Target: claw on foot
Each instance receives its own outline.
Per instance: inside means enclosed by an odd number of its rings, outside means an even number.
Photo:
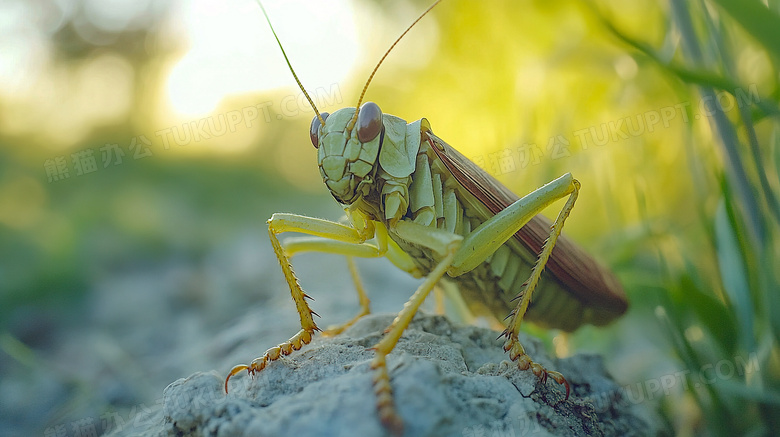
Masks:
[[[559,384],[564,385],[566,390],[566,395],[565,400],[568,400],[570,393],[570,386],[568,382],[562,374],[556,371],[546,371],[547,376],[548,375]]]
[[[543,385],[547,382],[548,376],[559,384],[564,385],[566,391],[565,400],[568,400],[570,393],[570,386],[568,382],[562,374],[556,371],[549,371],[539,364],[532,361],[528,356],[524,354],[518,360],[518,367],[522,370],[526,370],[530,368],[533,373],[540,381]]]
[[[252,373],[250,369],[250,366],[243,364],[239,365],[237,365],[232,368],[225,380],[224,386],[225,392],[225,394],[228,394],[228,384],[231,377],[244,370],[248,370],[250,374]]]
[[[269,362],[278,358],[280,354],[280,345],[270,349],[262,356],[252,361],[250,365],[242,364],[234,366],[229,373],[225,381],[225,393],[228,394],[228,385],[230,378],[244,370],[246,370],[250,376],[254,376],[254,374],[264,369]]]
[[[507,335],[508,338],[503,347],[505,352],[509,352],[510,359],[516,362],[520,370],[526,370],[530,369],[536,377],[538,377],[543,384],[547,383],[548,376],[559,384],[564,385],[566,392],[565,400],[568,400],[570,393],[570,386],[568,382],[562,374],[556,371],[549,371],[539,364],[534,362],[526,353],[522,345],[517,341],[512,339],[506,332],[501,335]]]
[[[289,340],[274,347],[268,349],[262,356],[255,359],[249,365],[241,364],[233,367],[229,373],[225,380],[225,393],[228,394],[228,384],[231,377],[246,369],[249,375],[253,375],[258,372],[263,370],[270,362],[278,359],[282,356],[286,356],[297,350],[301,349],[303,345],[310,343],[313,335],[315,331],[320,330],[315,326],[310,329],[303,329]]]
[[[562,374],[556,371],[549,371],[539,364],[532,361],[528,355],[522,354],[517,361],[520,370],[526,370],[530,369],[534,375],[538,378],[542,384],[546,384],[548,377],[550,378],[559,384],[564,385],[566,391],[565,400],[568,400],[570,393],[570,386],[568,382]]]

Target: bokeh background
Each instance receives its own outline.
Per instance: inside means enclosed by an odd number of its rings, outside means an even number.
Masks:
[[[229,356],[237,335],[258,334],[258,353],[295,333],[297,317],[268,242],[264,221],[275,211],[338,219],[341,212],[320,181],[307,131],[313,113],[295,85],[257,4],[247,0],[213,1],[37,0],[0,2],[0,436],[89,436],[136,425],[159,400],[166,384],[197,371],[227,371],[232,364],[254,358]],[[648,405],[670,435],[768,435],[780,428],[778,337],[780,333],[780,246],[778,242],[780,145],[780,2],[772,0],[632,1],[447,1],[439,5],[396,47],[377,74],[366,96],[387,112],[411,121],[426,116],[436,133],[521,195],[569,170],[584,187],[565,231],[618,274],[632,302],[629,314],[605,330],[586,327],[569,336],[528,327],[562,357],[579,352],[599,352],[631,401]],[[392,41],[429,5],[429,1],[268,1],[266,7],[295,69],[322,112],[353,105],[368,74]],[[325,325],[345,319],[358,309],[343,258],[308,254],[296,258],[296,267]],[[380,259],[359,262],[375,311],[398,311],[416,283]]]

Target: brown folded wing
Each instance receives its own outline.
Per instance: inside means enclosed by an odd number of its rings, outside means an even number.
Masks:
[[[561,284],[563,288],[586,306],[596,309],[610,319],[620,316],[626,311],[628,304],[623,288],[613,273],[603,267],[565,235],[561,235],[556,243],[546,267],[554,279]],[[494,214],[498,213],[520,198],[493,177],[428,130],[422,137],[427,138],[435,152],[460,184],[487,207]],[[545,216],[537,215],[517,232],[514,236],[522,245],[535,254],[539,254],[544,243],[550,232],[551,222]]]

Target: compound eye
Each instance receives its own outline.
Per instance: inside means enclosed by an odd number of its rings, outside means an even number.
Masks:
[[[383,126],[382,119],[382,113],[378,105],[372,102],[367,102],[361,106],[358,114],[357,125],[357,134],[358,140],[362,143],[368,142],[374,139],[381,131]]]
[[[321,125],[320,119],[315,115],[312,121],[310,129],[310,137],[311,141],[315,148],[319,148],[319,129]],[[323,121],[327,120],[329,113],[325,112],[320,114]]]

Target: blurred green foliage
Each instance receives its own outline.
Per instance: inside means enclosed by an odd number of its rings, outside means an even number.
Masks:
[[[633,307],[626,317],[609,330],[583,329],[566,341],[548,336],[560,351],[597,350],[606,355],[617,378],[650,394],[647,382],[673,374],[678,382],[659,398],[663,416],[676,435],[767,435],[780,427],[780,373],[778,349],[780,330],[780,239],[780,178],[780,2],[751,0],[587,1],[493,1],[447,0],[411,32],[380,69],[367,95],[387,112],[411,121],[426,116],[436,133],[521,195],[569,170],[582,182],[583,192],[565,230],[614,269],[624,283]],[[211,117],[267,101],[276,102],[266,122],[206,141],[165,149],[157,132],[197,120],[166,114],[165,78],[188,45],[172,36],[172,10],[160,9],[140,27],[118,31],[98,43],[85,37],[73,21],[48,35],[52,42],[44,73],[1,93],[0,128],[0,327],[18,336],[14,323],[30,308],[73,319],[94,284],[121,270],[176,258],[193,259],[237,229],[259,227],[272,212],[287,211],[336,217],[338,210],[320,183],[308,137],[309,112],[289,117],[275,107],[294,87],[225,97]],[[367,74],[389,44],[429,2],[418,0],[407,2],[356,2],[356,24],[361,42],[359,64],[349,82],[339,84],[339,101],[329,101],[323,110],[352,105]],[[94,149],[98,169],[78,176],[71,154]],[[117,142],[125,153],[122,165],[104,165],[103,145]],[[138,159],[130,144],[142,134],[151,140],[152,155]],[[59,156],[71,167],[68,179],[52,180],[51,164]],[[257,54],[269,63],[284,63],[276,51]],[[312,43],[311,52],[338,51]],[[321,29],[305,29],[315,42]]]

